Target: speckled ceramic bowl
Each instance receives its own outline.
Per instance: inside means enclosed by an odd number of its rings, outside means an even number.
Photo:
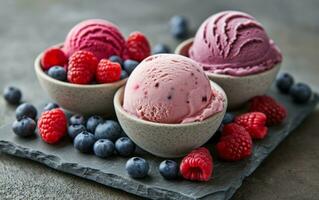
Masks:
[[[206,72],[207,76],[212,80],[221,86],[224,90],[228,98],[228,108],[232,109],[237,108],[241,106],[250,99],[255,96],[265,94],[269,88],[276,77],[278,72],[280,68],[280,64],[278,64],[271,69],[264,72],[252,75],[245,76],[239,77],[227,75],[217,74]],[[191,46],[193,42],[193,37],[181,43],[176,49],[175,52],[177,54],[183,55],[188,57],[188,51]]]
[[[40,58],[43,57],[41,53],[36,59],[34,65],[36,74],[41,86],[48,94],[51,98],[59,104],[63,108],[72,112],[81,114],[86,115],[91,115],[95,114],[100,115],[107,117],[110,117],[115,115],[113,103],[113,98],[115,93],[121,86],[125,85],[127,78],[113,83],[105,84],[83,85],[75,84],[59,81],[50,77],[42,70],[40,62]]]
[[[212,86],[223,95],[225,99],[223,111],[220,112],[200,122],[187,123],[183,124],[168,124],[152,122],[140,119],[126,112],[122,107],[124,92],[124,87],[120,88],[116,93],[114,97],[114,105],[117,117],[123,129],[130,138],[141,148],[157,156],[167,158],[172,158],[184,156],[192,150],[203,145],[205,143],[212,137],[220,125],[225,113],[227,106],[227,98],[222,88],[211,81]]]

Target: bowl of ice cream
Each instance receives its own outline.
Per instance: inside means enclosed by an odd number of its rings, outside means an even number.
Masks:
[[[219,84],[224,90],[228,98],[228,108],[238,108],[254,96],[263,95],[268,90],[276,76],[280,68],[280,64],[282,60],[282,56],[279,49],[275,44],[268,36],[262,25],[251,16],[242,12],[232,11],[225,11],[213,15],[204,21],[198,30],[194,38],[189,39],[183,42],[176,48],[175,53],[189,57],[200,64],[210,79]]]
[[[120,88],[116,93],[114,97],[114,105],[117,117],[123,129],[130,138],[139,146],[143,149],[157,156],[169,158],[180,157],[185,155],[193,149],[202,145],[212,137],[220,125],[227,107],[227,98],[222,88],[215,83],[209,80],[201,68],[199,64],[190,59],[183,56],[171,54],[159,54],[148,57],[138,65],[129,78],[125,87]]]

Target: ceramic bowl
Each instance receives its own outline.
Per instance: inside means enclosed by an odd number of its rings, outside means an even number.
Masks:
[[[42,70],[40,62],[42,56],[42,52],[36,59],[34,64],[35,72],[41,86],[48,94],[51,98],[63,108],[72,112],[84,115],[86,116],[95,114],[107,117],[110,117],[115,115],[113,103],[113,98],[115,93],[121,86],[125,85],[127,78],[113,83],[103,84],[82,85],[59,81],[50,77]]]
[[[211,85],[224,96],[224,110],[200,122],[196,122],[181,124],[172,124],[156,123],[140,119],[126,112],[123,108],[124,87],[120,88],[116,93],[114,97],[114,105],[117,117],[123,129],[126,133],[138,146],[152,154],[160,157],[171,158],[182,157],[194,149],[201,146],[211,138],[219,127],[224,116],[227,106],[227,98],[222,88],[211,81]]]
[[[265,94],[269,88],[276,77],[278,72],[280,68],[280,64],[276,64],[272,69],[257,74],[238,77],[234,76],[218,74],[207,72],[206,73],[210,80],[214,81],[221,86],[224,90],[228,98],[228,108],[232,109],[237,108],[241,106],[254,96],[261,95]],[[175,52],[177,54],[183,55],[188,57],[188,50],[192,45],[193,41],[193,37],[181,43],[176,49]]]

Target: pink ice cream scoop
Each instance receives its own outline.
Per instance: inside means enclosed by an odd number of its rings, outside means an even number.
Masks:
[[[200,63],[206,71],[219,74],[224,74],[236,76],[242,76],[259,73],[267,70],[271,68],[282,61],[282,56],[278,48],[268,36],[261,24],[258,22],[251,16],[245,13],[234,11],[224,11],[216,14],[210,17],[202,23],[195,36],[193,44],[189,51],[189,57]]]
[[[66,37],[64,45],[64,50],[67,55],[70,56],[76,51],[80,50],[84,50],[89,51],[95,54],[95,55],[99,60],[103,58],[107,58],[112,55],[117,55],[122,56],[125,46],[125,40],[117,26],[116,26],[110,22],[104,20],[98,19],[92,19],[81,22],[73,27]]]
[[[207,77],[199,64],[188,58],[183,56],[171,54],[159,54],[148,57],[141,63],[137,67],[130,76],[127,82],[125,89],[123,107],[127,112],[139,118],[153,122],[164,123],[185,123],[197,121],[201,121],[223,110],[224,102],[223,96],[213,89]]]

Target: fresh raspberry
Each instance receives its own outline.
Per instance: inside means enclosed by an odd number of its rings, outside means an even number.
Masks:
[[[270,126],[279,124],[286,118],[287,114],[287,112],[284,106],[278,103],[276,100],[269,96],[263,95],[265,96],[257,96],[251,99],[250,104],[250,111],[262,112],[263,113],[267,116],[267,120],[266,124]]]
[[[108,61],[110,60],[105,59],[101,59],[98,65],[96,75],[96,80],[100,83],[109,83],[114,82],[119,80],[121,75],[121,66],[119,63]]]
[[[213,169],[213,160],[211,155],[208,149],[202,147],[197,149],[196,149],[191,152],[185,157],[183,159],[181,162],[180,167],[180,172],[181,174],[185,179],[197,181],[208,181],[212,175]]]
[[[255,139],[261,139],[265,137],[267,135],[268,129],[265,125],[266,123],[267,118],[265,114],[260,112],[249,112],[236,117],[234,121],[237,124],[244,127],[249,133],[252,138]]]
[[[63,111],[59,108],[56,108],[51,110],[43,112],[41,116],[38,121],[38,127],[40,135],[45,142],[52,144],[57,142],[66,134],[67,130],[67,119]]]
[[[90,70],[83,68],[77,67],[79,68],[73,68],[68,70],[67,74],[67,78],[70,83],[81,84],[88,84],[93,81],[94,76],[90,71]]]
[[[223,128],[222,136],[219,142],[217,143],[216,148],[218,154],[221,159],[231,161],[235,161],[243,159],[250,156],[252,153],[252,141],[251,137],[244,127],[234,123],[226,124]]]
[[[151,51],[150,49],[150,45],[146,37],[146,36],[139,32],[134,32],[130,34],[127,40],[126,47],[126,52],[124,52],[125,57],[129,57],[127,58],[130,59],[135,60],[140,62],[141,61],[145,58],[149,56],[150,56]]]
[[[66,55],[61,49],[57,48],[50,48],[45,50],[41,59],[41,66],[43,70],[48,70],[50,67],[55,66],[60,66],[64,67],[67,64],[68,60],[67,56]]]

